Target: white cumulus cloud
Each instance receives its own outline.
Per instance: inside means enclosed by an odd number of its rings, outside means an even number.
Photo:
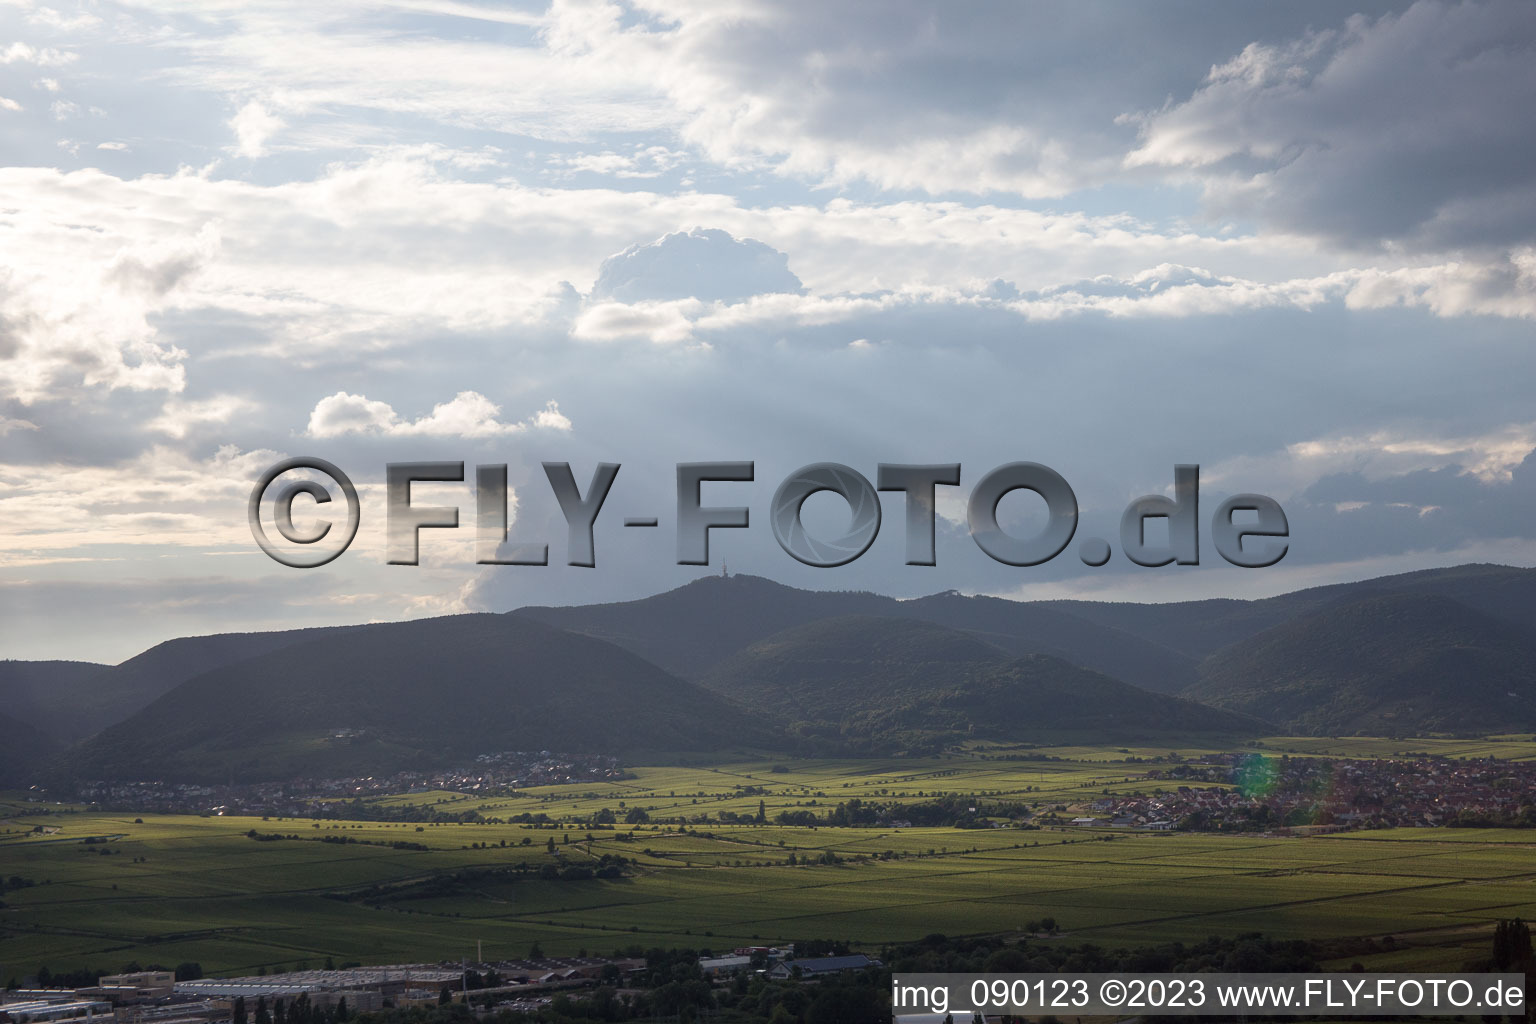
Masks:
[[[328,438],[351,434],[400,437],[413,436],[482,438],[518,433],[531,427],[567,431],[571,429],[571,421],[559,411],[558,404],[553,400],[524,422],[504,423],[499,421],[500,406],[476,391],[461,391],[452,400],[436,405],[429,414],[414,420],[405,420],[389,403],[341,391],[319,400],[310,416],[306,433],[313,437]]]
[[[271,113],[260,102],[252,101],[244,105],[230,121],[230,127],[234,130],[236,138],[235,152],[244,157],[259,158],[267,153],[266,144],[274,135],[285,127],[285,121]]]

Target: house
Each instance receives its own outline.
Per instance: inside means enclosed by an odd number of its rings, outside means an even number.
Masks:
[[[0,1022],[7,1024],[46,1024],[50,1022],[65,1021],[112,1020],[113,1004],[103,1000],[74,1000],[61,1002],[44,1000],[12,1003],[0,1005]]]
[[[699,967],[707,977],[716,977],[751,970],[752,955],[733,955],[710,958],[700,958]]]
[[[794,944],[788,944],[782,947],[774,946],[758,946],[738,947],[733,950],[734,955],[751,957],[758,954],[762,954],[769,959],[781,959],[794,954]]]
[[[882,966],[880,961],[861,953],[832,957],[810,958],[793,961],[781,961],[768,970],[768,976],[776,980],[783,980],[798,976],[802,978],[810,978],[847,971]]]
[[[95,985],[79,990],[87,998],[106,999],[118,1005],[158,1000],[172,995],[175,990],[175,978],[172,972],[144,971],[102,976]]]

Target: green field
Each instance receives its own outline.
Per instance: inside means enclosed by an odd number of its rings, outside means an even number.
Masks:
[[[1044,917],[1056,918],[1064,941],[1135,945],[1259,931],[1283,938],[1369,939],[1342,959],[1382,968],[1456,967],[1485,951],[1491,924],[1502,917],[1536,917],[1536,834],[1510,830],[1411,829],[1290,838],[1042,829],[820,828],[699,822],[688,830],[651,824],[590,831],[581,825],[419,824],[114,814],[15,801],[0,802],[0,878],[18,875],[38,884],[0,894],[0,982],[36,971],[196,961],[211,973],[244,973],[347,960],[381,962],[472,957],[479,940],[487,957],[520,957],[536,941],[548,952],[607,952],[630,945],[720,948],[808,938],[846,938],[871,948],[932,933],[1016,932]],[[636,769],[634,780],[550,787],[500,799],[420,792],[384,800],[505,818],[526,812],[567,819],[639,806],[658,817],[767,813],[804,808],[820,813],[847,799],[916,801],[950,793],[1072,807],[1111,793],[1153,788],[1141,775],[1158,750],[981,747],[945,758],[783,761]],[[1536,744],[1524,741],[1275,740],[1266,749],[1373,756],[1403,749],[1473,756],[1536,757]],[[593,864],[606,852],[636,861],[629,878],[549,882],[485,872],[519,863]],[[252,829],[301,837],[260,843],[244,835]],[[481,872],[447,885],[430,882],[463,871]],[[362,842],[423,844],[427,849],[398,849]],[[326,836],[358,839],[353,845],[312,841]],[[831,851],[842,863],[805,865]]]

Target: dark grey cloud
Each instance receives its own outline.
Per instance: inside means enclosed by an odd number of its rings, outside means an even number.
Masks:
[[[726,156],[761,155],[787,173],[929,192],[1012,192],[1032,197],[1057,196],[1122,177],[1121,158],[1135,143],[1135,125],[1119,118],[1192,92],[1211,69],[1253,42],[1285,42],[1315,27],[1333,26],[1355,10],[1379,14],[1405,5],[1362,0],[1346,9],[1325,1],[1250,6],[1179,2],[1144,5],[1091,1],[1069,4],[931,4],[910,0],[882,4],[877,17],[864,5],[804,1],[759,8],[746,17],[685,19],[684,46],[690,65],[672,91],[678,102],[697,116],[689,131],[699,146]]]
[[[1313,523],[1321,543],[1318,557],[1358,557],[1410,550],[1450,550],[1493,537],[1536,539],[1536,519],[1531,513],[1536,506],[1536,451],[1511,470],[1509,480],[1484,480],[1459,464],[1371,479],[1358,472],[1328,475],[1301,494],[1298,508],[1305,519]]]
[[[553,564],[545,570],[491,569],[478,576],[472,600],[487,608],[630,598],[691,579],[703,570],[675,566],[673,466],[681,460],[755,460],[755,483],[711,485],[706,503],[750,506],[753,528],[714,532],[713,562],[812,588],[864,588],[908,596],[949,588],[1002,591],[1046,581],[1150,580],[1222,594],[1233,576],[1270,570],[1227,571],[1207,543],[1199,570],[1140,569],[1118,554],[1118,517],[1132,498],[1170,488],[1175,462],[1204,466],[1202,530],[1221,499],[1238,490],[1275,494],[1287,509],[1296,539],[1285,567],[1317,566],[1529,536],[1531,499],[1515,486],[1462,475],[1458,464],[1437,473],[1387,472],[1379,495],[1307,487],[1331,466],[1286,453],[1287,446],[1329,437],[1370,435],[1386,422],[1416,429],[1428,440],[1494,430],[1529,418],[1524,327],[1514,322],[1447,323],[1399,311],[1288,310],[1147,321],[1094,317],[1028,324],[1003,309],[937,303],[788,331],[781,326],[702,335],[716,347],[711,355],[680,360],[646,343],[619,348],[583,381],[565,376],[556,388],[577,427],[540,457],[570,459],[583,483],[598,460],[624,464],[598,530],[596,570],[563,567],[563,523],[538,470],[522,475],[523,538],[549,539]],[[905,567],[900,496],[885,496],[885,523],[871,551],[846,567],[822,570],[800,566],[778,548],[768,527],[768,503],[778,482],[802,465],[820,460],[846,463],[873,479],[878,462],[961,462],[965,469],[946,510],[957,513],[983,472],[1017,459],[1038,461],[1057,469],[1075,489],[1082,510],[1079,536],[1114,539],[1117,554],[1103,570],[1083,567],[1073,547],[1048,565],[1022,570],[987,559],[961,527],[940,522],[937,568]],[[1035,527],[1030,501],[1022,496],[1003,512],[1005,524],[1026,534]],[[1464,497],[1423,516],[1419,506],[1440,501],[1431,482],[1444,480]],[[625,530],[619,523],[627,515],[657,515],[658,530]],[[1378,503],[1364,514],[1334,508],[1353,499]],[[1420,491],[1411,510],[1387,503]]]
[[[1188,169],[1207,179],[1208,198],[1225,212],[1255,213],[1274,225],[1355,245],[1396,243],[1431,249],[1523,245],[1536,239],[1536,136],[1520,127],[1536,104],[1536,6],[1516,0],[1421,1],[1401,12],[1327,20],[1290,40],[1256,39],[1228,55],[1187,99],[1149,115],[1132,165]]]

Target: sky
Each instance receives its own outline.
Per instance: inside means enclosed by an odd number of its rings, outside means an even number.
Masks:
[[[674,587],[723,566],[810,588],[1155,601],[1264,594],[1471,560],[1536,565],[1536,6],[1527,2],[950,4],[701,0],[495,4],[453,0],[0,3],[0,657],[118,661],[169,637],[627,599]],[[938,488],[937,565],[906,566],[903,495],[885,494],[880,535],[859,559],[835,569],[801,566],[776,544],[767,513],[779,481],[816,462],[843,463],[874,481],[879,463],[962,464],[960,486]],[[361,526],[349,550],[320,568],[288,569],[258,550],[245,514],[253,485],[269,465],[299,455],[334,462],[357,484]],[[1077,540],[1050,563],[1020,568],[988,559],[966,532],[969,490],[993,468],[1022,460],[1049,466],[1070,484],[1079,509]],[[1117,539],[1122,509],[1142,495],[1172,493],[1175,464],[1200,465],[1200,564],[1141,567],[1115,549],[1101,568],[1076,557],[1081,538]],[[464,461],[466,482],[415,484],[413,503],[459,507],[461,528],[422,530],[419,566],[386,564],[386,464]],[[749,507],[751,527],[711,531],[709,567],[676,565],[676,464],[751,460],[754,481],[704,484],[704,505]],[[1228,567],[1211,545],[1209,515],[1232,493],[1263,493],[1282,505],[1291,529],[1286,559],[1262,570]],[[549,566],[476,565],[474,466],[507,464],[512,541],[549,544]],[[621,464],[595,530],[595,567],[569,567],[566,525],[540,463],[566,461],[584,494],[598,462]],[[998,505],[1003,528],[1023,537],[1044,527],[1043,502],[1017,490]],[[851,513],[827,492],[805,502],[806,529],[835,536]],[[306,531],[341,507],[299,498],[294,519]],[[657,529],[625,529],[625,516],[656,516]]]

